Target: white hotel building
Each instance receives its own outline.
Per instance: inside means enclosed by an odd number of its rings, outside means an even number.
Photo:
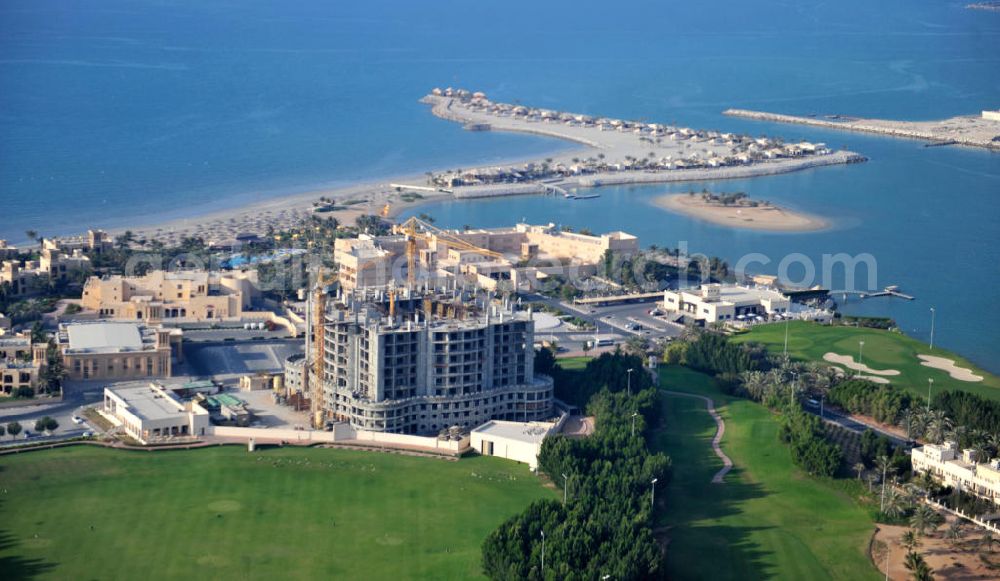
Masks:
[[[154,383],[125,387],[105,388],[102,415],[142,444],[167,441],[176,438],[204,436],[209,425],[209,412],[194,402],[182,402],[175,398],[173,394],[162,386]]]
[[[714,284],[704,284],[698,289],[664,290],[664,309],[669,313],[681,313],[703,323],[728,322],[759,316],[767,317],[772,315],[789,313],[791,301],[780,292],[764,288]]]
[[[914,472],[928,472],[938,481],[944,485],[987,499],[1000,504],[1000,460],[994,460],[988,464],[976,462],[974,451],[966,449],[959,458],[956,442],[950,441],[942,445],[928,444],[922,447],[913,449],[911,453],[911,461]]]

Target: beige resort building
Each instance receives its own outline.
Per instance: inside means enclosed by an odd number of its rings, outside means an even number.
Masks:
[[[255,271],[221,273],[202,271],[169,272],[157,270],[140,277],[111,276],[107,277],[92,277],[87,280],[82,295],[83,308],[98,312],[99,317],[152,323],[169,322],[192,322],[218,320],[238,320],[250,307],[257,292]]]
[[[421,270],[419,278],[431,286],[463,276],[483,288],[493,290],[504,284],[511,288],[530,289],[551,275],[575,274],[582,276],[595,274],[607,251],[619,257],[629,257],[639,252],[639,238],[621,231],[594,235],[563,231],[554,224],[534,225],[519,223],[512,227],[421,233],[416,239],[417,251],[414,264]],[[358,238],[338,241],[335,254],[340,284],[347,290],[358,288],[387,287],[405,275],[407,235],[398,233],[385,236],[362,235]]]
[[[41,371],[46,361],[46,344],[33,344],[29,334],[24,335],[6,335],[0,336],[0,396],[11,396],[19,389],[23,387],[29,387],[37,390]]]
[[[33,295],[50,282],[65,282],[77,274],[84,274],[90,271],[91,265],[87,253],[100,254],[113,248],[110,236],[102,230],[89,230],[87,236],[44,239],[41,244],[41,250],[37,260],[22,260],[18,258],[24,250],[9,245],[5,240],[0,240],[0,284],[6,283],[10,297],[19,298]]]

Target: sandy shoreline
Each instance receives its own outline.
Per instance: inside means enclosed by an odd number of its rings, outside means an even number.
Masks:
[[[365,214],[382,215],[390,219],[426,203],[451,199],[489,198],[513,195],[529,195],[546,193],[543,184],[531,182],[458,187],[433,191],[410,190],[420,196],[407,202],[390,183],[427,187],[427,174],[409,174],[280,196],[255,203],[151,224],[138,224],[129,228],[139,239],[158,240],[168,245],[178,244],[186,236],[202,237],[209,244],[225,244],[246,233],[264,235],[269,230],[282,231],[300,224],[312,215],[313,204],[322,196],[332,198],[337,206],[348,206],[341,210],[317,214],[322,218],[332,217],[346,225],[353,225],[357,217]],[[829,165],[851,163],[863,158],[850,152],[838,151],[825,155],[788,159],[776,159],[740,166],[680,169],[665,171],[631,170],[566,177],[559,185],[566,188],[756,177]],[[655,146],[632,134],[554,125],[527,124],[509,119],[490,117],[492,130],[531,133],[572,143],[575,147],[568,149],[555,148],[550,159],[555,163],[573,164],[578,157],[601,153],[609,156],[644,155]],[[763,216],[735,225],[732,220],[717,223],[734,227],[780,231],[809,231],[829,227],[828,222],[787,211],[780,221]],[[460,113],[451,107],[452,101],[426,99],[433,115],[455,122],[483,121],[465,109]],[[539,160],[525,157],[490,163],[481,167],[515,166]],[[654,148],[675,154],[685,147],[667,140]],[[694,217],[714,221],[703,212],[698,212]],[[127,229],[123,227],[110,230],[118,235]],[[358,203],[346,205],[349,200]]]
[[[724,206],[718,203],[705,202],[700,195],[674,194],[657,197],[653,201],[654,205],[672,212],[681,214],[726,227],[775,232],[803,232],[827,229],[831,226],[829,221],[808,214],[796,212],[773,205],[753,207],[747,206]]]

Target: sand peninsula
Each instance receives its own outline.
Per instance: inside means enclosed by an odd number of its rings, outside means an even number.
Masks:
[[[839,115],[830,115],[822,117],[810,116],[797,116],[739,109],[726,109],[724,115],[763,121],[807,125],[840,130],[878,134],[891,137],[917,139],[932,142],[925,145],[960,145],[981,147],[1000,151],[1000,111],[985,111],[980,115],[961,116],[935,121],[902,121],[858,118]]]
[[[693,192],[656,197],[653,201],[654,205],[667,210],[725,227],[775,232],[803,232],[821,230],[830,227],[830,222],[814,216],[785,209],[765,201],[751,200],[744,192],[730,193],[723,193]]]
[[[569,190],[607,185],[638,184],[757,177],[831,165],[865,161],[864,157],[850,151],[834,151],[819,143],[786,143],[779,139],[688,128],[643,121],[599,117],[490,101],[483,93],[451,88],[435,89],[422,99],[437,117],[460,123],[469,131],[510,131],[536,134],[577,143],[581,147],[540,160],[524,159],[478,168],[389,177],[375,181],[275,197],[241,207],[210,211],[201,215],[145,224],[133,224],[130,229],[140,238],[175,244],[188,235],[200,237],[210,244],[225,245],[241,235],[285,230],[314,216],[332,218],[349,225],[361,214],[379,215],[388,219],[429,201],[554,193],[572,199]],[[316,213],[319,197],[333,198],[335,204],[320,203],[325,211]],[[125,228],[111,229],[119,234]]]

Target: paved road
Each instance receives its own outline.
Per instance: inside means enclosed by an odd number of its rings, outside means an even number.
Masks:
[[[867,423],[847,415],[828,408],[824,408],[822,418],[825,422],[839,426],[856,433],[862,433],[868,429],[872,430],[887,437],[894,445],[901,446],[905,449],[909,449],[912,445],[904,438],[902,438],[891,432],[885,430],[879,426]],[[802,407],[807,412],[819,416],[820,412],[819,407],[807,406]]]
[[[542,303],[547,306],[573,315],[605,332],[613,331],[628,336],[642,336],[654,339],[679,336],[684,330],[683,326],[667,322],[648,315],[648,311],[655,306],[655,302],[644,302],[630,303],[608,306],[593,306],[571,305],[556,299],[537,294],[524,295],[525,300]],[[642,324],[643,328],[639,331],[630,327],[636,323]],[[535,333],[537,337],[543,337],[548,333],[544,332]]]

